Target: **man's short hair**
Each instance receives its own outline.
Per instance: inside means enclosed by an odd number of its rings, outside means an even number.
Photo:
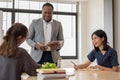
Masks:
[[[50,3],[45,3],[44,5],[43,3],[42,9],[46,6],[51,6],[52,8],[53,9],[54,9],[53,5]]]

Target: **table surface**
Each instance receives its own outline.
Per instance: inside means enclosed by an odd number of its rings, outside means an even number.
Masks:
[[[93,70],[84,69],[76,71],[73,71],[73,69],[69,68],[68,67],[67,71],[71,71],[74,73],[72,75],[68,75],[68,79],[57,79],[60,80],[120,80],[120,72],[107,71]],[[37,77],[35,76],[30,76],[30,77],[26,79],[21,79],[24,80],[37,80]],[[56,78],[55,80],[57,80]]]

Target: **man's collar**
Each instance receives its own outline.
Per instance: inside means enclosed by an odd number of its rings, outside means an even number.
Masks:
[[[53,18],[51,21],[47,22],[43,19],[42,19],[44,23],[50,24],[48,23],[53,23]]]

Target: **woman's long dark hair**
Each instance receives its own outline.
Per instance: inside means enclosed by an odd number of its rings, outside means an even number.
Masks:
[[[0,46],[0,55],[7,57],[17,56],[19,52],[18,53],[18,48],[17,37],[20,36],[23,38],[26,38],[27,36],[28,30],[26,26],[20,23],[16,23],[14,24],[7,30],[6,35],[3,37],[3,41],[1,45]]]
[[[106,34],[103,30],[99,29],[101,30],[96,30],[96,31],[92,33],[91,38],[92,38],[94,34],[99,37],[102,38],[104,38],[103,45],[103,50],[109,50],[107,49],[111,46],[107,45],[108,41],[107,43],[107,35]],[[99,48],[94,46],[95,50],[98,51],[99,51]]]

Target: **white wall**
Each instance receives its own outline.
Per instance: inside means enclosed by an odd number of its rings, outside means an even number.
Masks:
[[[120,64],[120,0],[114,0],[114,37],[115,35],[114,39],[115,45],[115,49],[117,50],[118,54],[118,60]]]
[[[90,0],[86,2],[84,2],[80,3],[84,5],[81,6],[83,6],[83,10],[82,8],[83,11],[81,11],[83,15],[82,16],[82,22],[80,23],[83,23],[81,27],[82,27],[81,30],[82,28],[81,32],[82,30],[81,40],[82,38],[81,43],[83,43],[78,45],[81,45],[81,51],[80,50],[79,54],[81,53],[81,58],[82,58],[81,62],[85,62],[87,58],[87,55],[93,48],[91,37],[91,35],[93,32],[94,31],[97,29],[104,29],[103,25],[104,27],[104,0]],[[84,11],[85,9],[87,11]]]
[[[113,0],[104,0],[104,29],[107,34],[108,38],[109,45],[112,47],[113,47]]]
[[[87,2],[81,2],[80,4],[78,16],[79,16],[79,18],[78,22],[79,20],[78,25],[79,23],[78,28],[78,44],[79,42],[78,50],[79,56],[78,54],[79,57],[79,61],[80,63],[84,61],[83,59],[87,58],[86,57],[86,55],[87,51],[86,53],[87,49],[86,51],[87,47],[86,49],[88,39],[87,38],[87,29],[88,17],[87,12],[88,14],[87,8],[88,6]],[[82,54],[81,55],[81,53],[82,53]]]

